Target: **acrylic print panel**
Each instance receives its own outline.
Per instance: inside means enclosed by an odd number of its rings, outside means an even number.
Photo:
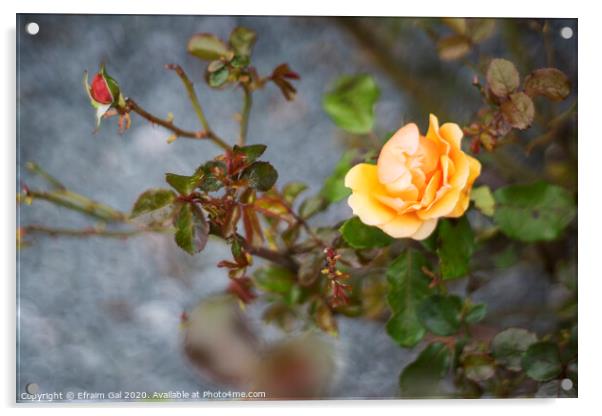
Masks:
[[[401,398],[577,397],[577,124],[577,20],[569,19],[362,18],[185,16],[18,15],[18,337],[17,400],[23,403],[66,402]]]

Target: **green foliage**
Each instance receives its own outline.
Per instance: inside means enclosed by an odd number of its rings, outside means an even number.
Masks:
[[[337,126],[351,133],[360,134],[364,134],[370,132],[374,125],[374,107],[380,93],[378,88],[373,78],[369,75],[357,75],[353,76],[343,76],[338,79],[332,90],[325,95],[323,101],[323,108]]]
[[[188,43],[187,48],[188,52],[193,55],[204,60],[211,61],[228,56],[231,52],[225,43],[214,35],[205,33],[201,33],[191,37]]]
[[[486,76],[490,91],[495,95],[499,97],[506,97],[516,90],[520,84],[520,77],[516,68],[512,62],[504,59],[493,59],[489,65]]]
[[[479,322],[484,319],[487,313],[487,305],[483,303],[473,304],[469,306],[464,317],[465,322],[469,324],[474,324]]]
[[[150,189],[141,194],[136,201],[131,211],[130,217],[134,218],[139,216],[162,208],[173,203],[175,200],[176,196],[174,192],[168,189]]]
[[[221,87],[225,85],[229,79],[230,75],[230,69],[226,66],[224,66],[212,72],[207,72],[207,82],[210,87],[217,88]]]
[[[197,175],[189,176],[179,175],[171,173],[166,173],[166,182],[182,195],[189,195],[194,189],[197,185],[200,179]]]
[[[417,311],[417,315],[420,321],[427,329],[435,334],[443,336],[448,336],[457,332],[460,328],[462,315],[462,301],[457,295],[446,295],[434,294],[422,300],[418,306]]]
[[[491,347],[492,353],[498,363],[514,371],[521,371],[521,361],[524,354],[531,345],[537,342],[537,336],[534,334],[524,329],[514,328],[509,328],[497,334],[492,341]]]
[[[438,227],[438,233],[439,243],[437,253],[439,257],[440,263],[441,274],[444,280],[457,278],[465,276],[469,271],[469,263],[474,250],[474,236],[470,224],[465,215],[457,220],[442,220]]]
[[[255,283],[258,288],[266,292],[280,296],[287,304],[291,305],[298,302],[301,293],[299,288],[295,283],[295,276],[289,269],[275,265],[272,266],[261,268],[255,271],[254,276]]]
[[[540,342],[530,345],[522,358],[521,365],[526,374],[531,378],[538,381],[546,381],[557,377],[561,371],[561,364],[559,354],[558,346],[551,342]]]
[[[347,173],[353,165],[353,161],[357,156],[357,151],[352,150],[345,152],[335,167],[331,176],[327,178],[319,194],[331,203],[337,202],[347,197],[351,194],[351,190],[344,185],[344,180]]]
[[[290,182],[283,187],[282,194],[284,198],[289,204],[294,202],[298,195],[307,189],[307,184],[300,182]]]
[[[247,28],[243,27],[236,27],[232,32],[229,39],[230,46],[231,46],[237,56],[242,56],[246,57],[250,56],[257,37],[255,32]]]
[[[175,236],[175,240],[178,246],[191,255],[202,251],[208,241],[209,227],[201,209],[193,204],[185,203],[180,209],[176,218],[175,223],[176,231]]]
[[[523,130],[527,128],[532,124],[535,114],[535,108],[533,102],[529,96],[523,92],[516,92],[509,95],[508,99],[501,104],[500,108],[502,114],[510,125],[516,129]]]
[[[462,358],[462,364],[467,378],[473,381],[478,382],[490,379],[495,375],[495,362],[488,354],[469,354]]]
[[[512,238],[527,242],[543,240],[553,240],[559,237],[566,226],[572,221],[576,214],[575,202],[571,194],[563,188],[543,182],[538,182],[528,185],[511,185],[496,190],[494,194],[497,206],[494,218],[496,223],[505,234]]]
[[[495,200],[491,191],[489,187],[485,185],[471,189],[470,198],[474,203],[476,208],[482,213],[487,216],[493,216],[495,212]]]
[[[429,264],[423,254],[413,249],[408,249],[398,257],[389,265],[386,275],[390,286],[387,298],[392,311],[392,315],[386,326],[387,332],[401,347],[414,347],[423,337],[426,331],[418,318],[416,310],[419,302],[429,294],[429,281],[422,269]]]
[[[365,225],[358,217],[353,217],[345,222],[339,229],[339,231],[346,242],[352,247],[358,249],[366,249],[380,247],[384,247],[390,244],[393,240],[393,239],[377,227]]]
[[[417,359],[406,367],[401,374],[399,380],[402,397],[417,398],[440,396],[441,394],[439,386],[440,381],[449,371],[452,361],[452,353],[446,345],[441,343],[431,343],[421,352]]]
[[[301,204],[299,208],[299,212],[302,218],[307,219],[324,210],[328,207],[329,203],[327,199],[320,195],[316,195],[308,198],[304,200]]]
[[[233,148],[233,152],[236,154],[240,154],[244,156],[247,163],[251,163],[257,160],[264,153],[268,146],[261,144],[252,144],[254,145],[241,146],[235,145]]]
[[[253,163],[244,170],[241,176],[249,181],[249,185],[254,188],[261,191],[267,191],[271,189],[276,182],[278,177],[278,174],[274,167],[268,162],[259,161]]]
[[[553,101],[560,101],[565,99],[570,93],[570,84],[567,76],[561,71],[555,68],[542,68],[534,71],[525,79],[524,86],[525,91],[530,97],[543,96]]]

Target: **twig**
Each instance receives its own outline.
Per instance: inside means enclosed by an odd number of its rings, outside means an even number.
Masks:
[[[24,194],[34,199],[40,199],[48,201],[60,206],[106,221],[124,222],[127,221],[127,215],[110,207],[76,193],[66,190],[61,190],[54,192],[46,192],[27,189]]]
[[[40,176],[43,178],[56,189],[65,190],[66,188],[60,181],[52,176],[44,170],[36,163],[31,161],[26,163],[26,168],[31,171],[31,172]]]
[[[243,108],[241,114],[240,128],[239,143],[241,146],[245,144],[247,134],[250,111],[252,106],[252,93],[248,86],[243,84],[242,87],[244,92],[243,103]]]
[[[71,229],[67,228],[55,228],[36,225],[29,225],[22,228],[26,235],[29,234],[43,234],[51,236],[61,236],[76,237],[80,238],[93,236],[111,238],[126,238],[139,235],[148,232],[164,232],[168,230],[168,228],[162,227],[153,227],[130,230],[108,230],[100,228]]]
[[[207,133],[203,131],[190,131],[184,130],[176,126],[170,121],[159,118],[151,114],[144,109],[132,99],[128,98],[126,101],[126,106],[128,111],[133,111],[150,122],[161,126],[173,132],[176,136],[181,137],[200,140],[201,139],[207,139]]]
[[[193,84],[180,66],[176,64],[170,64],[166,65],[167,69],[175,71],[180,78],[185,87],[192,105],[199,120],[205,131],[206,137],[213,141],[225,150],[230,150],[230,146],[226,143],[214,132],[211,129],[202,109],[201,105],[199,101]]]

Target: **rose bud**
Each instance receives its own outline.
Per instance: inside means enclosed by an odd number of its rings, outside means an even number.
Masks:
[[[101,66],[100,71],[93,77],[91,86],[88,82],[88,74],[86,70],[84,73],[84,87],[90,99],[92,106],[96,109],[97,127],[99,126],[102,117],[111,107],[120,108],[125,107],[125,101],[120,91],[118,83],[111,77],[107,74],[104,66]]]

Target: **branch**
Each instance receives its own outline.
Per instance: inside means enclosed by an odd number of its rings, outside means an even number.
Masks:
[[[117,210],[81,195],[67,190],[61,190],[54,192],[46,192],[26,189],[24,193],[25,197],[30,197],[34,199],[42,199],[63,207],[106,221],[123,222],[127,222],[127,215]]]
[[[150,122],[161,126],[173,132],[176,136],[181,137],[200,140],[203,139],[208,139],[207,133],[203,131],[190,131],[184,130],[174,125],[173,122],[156,117],[148,112],[132,99],[128,98],[126,101],[126,111],[133,111]]]
[[[249,244],[244,240],[243,241],[245,248],[250,254],[264,259],[284,267],[290,270],[294,273],[297,273],[299,269],[299,264],[290,256],[286,253],[281,252],[269,249],[262,247],[255,247]]]
[[[243,109],[241,113],[239,144],[241,146],[245,144],[248,127],[249,117],[252,104],[252,93],[249,87],[243,84],[242,86],[244,93]]]
[[[194,86],[182,68],[176,64],[170,64],[166,65],[167,69],[175,71],[180,78],[186,89],[191,103],[199,120],[204,128],[206,137],[213,141],[225,150],[231,150],[230,146],[214,132],[211,129],[203,111],[194,88]]]
[[[168,230],[168,228],[162,227],[153,227],[121,231],[113,231],[100,228],[71,229],[67,228],[55,228],[36,225],[23,226],[22,229],[26,234],[43,234],[51,236],[61,236],[78,237],[80,238],[93,236],[123,239],[130,237],[139,235],[148,232],[164,232]]]

